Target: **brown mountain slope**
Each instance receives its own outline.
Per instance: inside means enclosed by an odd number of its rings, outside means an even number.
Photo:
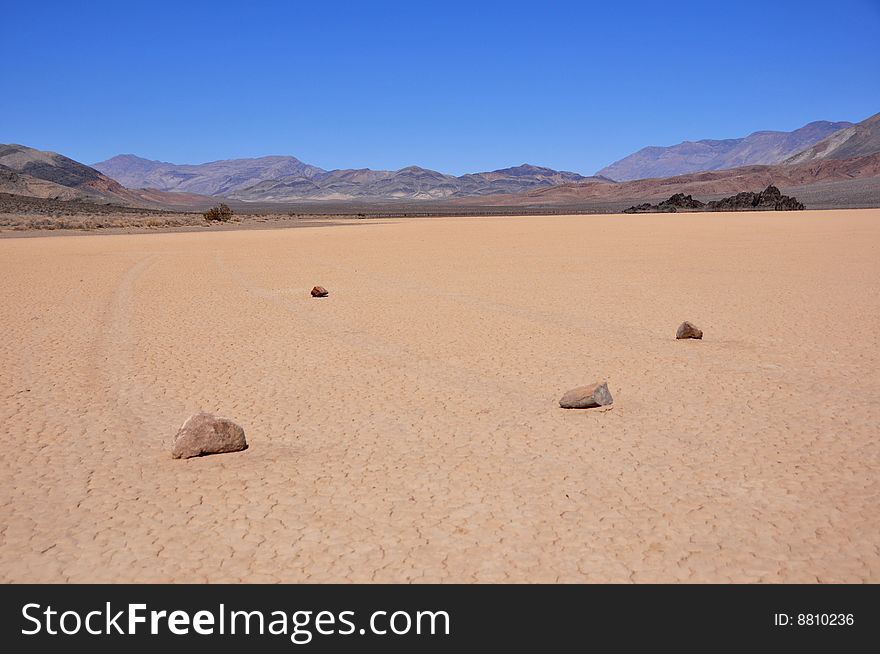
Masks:
[[[90,167],[57,153],[42,151],[16,144],[0,144],[0,193],[44,199],[77,200],[100,204],[114,204],[127,206],[181,210],[201,210],[217,204],[215,198],[196,194],[125,188],[115,180]]]
[[[0,181],[0,191],[45,198],[80,199],[101,202],[132,204],[140,204],[140,198],[117,182],[94,169],[57,153],[38,150],[17,144],[0,144],[0,163],[6,174]],[[8,175],[10,171],[19,176]]]
[[[865,156],[880,152],[880,112],[859,123],[835,133],[812,146],[788,159],[783,163],[794,164],[825,159],[848,159]]]
[[[50,198],[62,200],[88,199],[89,194],[78,189],[68,187],[49,181],[18,172],[4,165],[0,165],[0,193],[4,193],[37,198]]]

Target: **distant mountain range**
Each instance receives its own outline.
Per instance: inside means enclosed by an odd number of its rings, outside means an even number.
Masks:
[[[525,164],[493,171],[454,176],[415,166],[393,171],[354,169],[327,171],[294,158],[280,156],[230,160],[194,165],[176,165],[123,154],[91,167],[64,156],[14,144],[0,146],[0,193],[49,199],[76,200],[144,207],[201,210],[223,199],[242,208],[251,203],[333,202],[355,204],[418,202],[482,206],[556,206],[603,200],[662,199],[676,193],[711,195],[753,190],[772,184],[785,188],[824,185],[822,192],[838,205],[858,193],[858,206],[880,206],[880,113],[857,124],[816,122],[790,133],[758,132],[746,138],[727,141],[704,141],[668,148],[649,165],[714,166],[682,174],[617,181],[603,175],[592,177]],[[741,165],[733,168],[717,168],[719,157],[702,157],[710,149],[728,148],[722,159],[730,164],[745,159],[778,159],[803,142],[810,144],[778,163]],[[699,146],[702,159],[688,159],[686,146]],[[651,158],[637,154],[627,158],[636,167]],[[621,169],[626,159],[603,170]]]
[[[183,192],[214,196],[225,195],[247,188],[266,180],[276,180],[293,176],[307,179],[316,174],[326,172],[320,168],[306,164],[291,156],[269,156],[257,158],[224,160],[204,164],[184,165],[149,160],[129,154],[117,156],[93,165],[95,169],[119,182],[129,188],[147,188],[173,192]]]
[[[232,198],[248,201],[347,200],[432,200],[514,193],[565,183],[579,182],[598,178],[588,178],[575,173],[555,170],[525,164],[520,166],[487,172],[453,176],[414,166],[395,171],[349,170],[336,170],[319,173],[309,177],[291,176],[277,180],[263,182],[231,194]]]
[[[181,191],[225,197],[252,202],[287,202],[305,200],[425,200],[521,192],[536,188],[591,179],[575,173],[528,165],[456,177],[413,165],[396,171],[361,169],[324,170],[304,163],[294,157],[279,156],[218,161],[204,164],[180,165],[148,160],[132,155],[120,155],[94,165],[95,169],[131,188],[147,188],[177,192]]]
[[[413,165],[396,171],[361,169],[324,170],[291,156],[271,156],[259,158],[224,160],[201,164],[175,164],[144,159],[130,154],[117,156],[94,165],[96,170],[130,188],[220,196],[248,202],[435,200],[523,193],[562,184],[607,180],[624,181],[649,178],[662,178],[703,171],[729,169],[750,165],[776,165],[796,156],[805,156],[807,148],[839,137],[850,143],[843,151],[853,151],[851,139],[855,126],[849,122],[814,121],[792,132],[760,131],[739,139],[703,140],[666,147],[647,147],[604,168],[592,177],[525,164],[495,171],[453,176]]]
[[[764,188],[772,184],[784,188],[801,187],[810,185],[860,181],[864,182],[857,190],[871,194],[874,198],[873,206],[880,206],[880,152],[866,156],[840,160],[826,159],[787,165],[756,165],[713,171],[706,171],[664,178],[653,178],[620,182],[589,182],[559,185],[518,194],[494,196],[484,203],[491,206],[576,206],[585,202],[604,201],[620,201],[633,199],[652,200],[665,199],[677,193],[698,195],[702,197],[717,196]],[[840,196],[833,199],[845,206],[847,198]],[[829,187],[829,194],[835,190]]]
[[[583,206],[587,203],[608,203],[636,198],[643,199],[665,199],[676,193],[699,195],[705,197],[761,189],[771,184],[784,188],[823,189],[815,196],[829,206],[880,206],[880,112],[857,124],[841,129],[797,154],[775,165],[750,165],[727,169],[697,171],[675,176],[645,178],[618,182],[589,181],[563,184],[516,194],[495,196],[485,203],[492,206],[535,207]]]
[[[854,126],[849,122],[814,121],[792,132],[772,131],[761,131],[753,133],[746,137],[733,139],[689,141],[667,147],[646,147],[600,170],[597,174],[619,181],[668,177],[702,171],[727,169],[756,164],[771,165],[778,164],[830,136]]]

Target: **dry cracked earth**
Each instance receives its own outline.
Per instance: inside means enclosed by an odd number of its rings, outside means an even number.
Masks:
[[[880,210],[758,214],[712,214],[399,220],[290,230],[5,239],[0,242],[0,439],[0,580],[7,582],[853,582],[880,581]],[[233,418],[245,427],[250,446],[245,452],[183,460],[170,458],[170,441],[185,418],[200,408]],[[616,402],[610,411],[565,411],[556,402],[567,388],[606,379]],[[675,341],[675,328],[687,318],[704,330],[703,341]],[[329,298],[312,299],[308,291],[317,283],[330,290]]]

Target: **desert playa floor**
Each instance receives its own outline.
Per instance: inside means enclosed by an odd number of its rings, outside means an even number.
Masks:
[[[395,220],[288,230],[11,239],[0,241],[0,501],[0,581],[622,582],[631,581],[880,582],[880,210],[818,212]],[[240,453],[173,461],[169,442],[184,419],[199,408],[234,418],[244,426],[251,448]],[[612,411],[565,411],[556,402],[566,389],[605,378],[616,400]],[[675,328],[686,318],[705,330],[704,341],[675,341]],[[326,300],[308,296],[315,283],[331,290]]]

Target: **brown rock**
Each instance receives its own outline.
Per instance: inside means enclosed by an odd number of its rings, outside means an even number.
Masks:
[[[326,297],[329,293],[324,287],[320,286],[314,286],[311,292],[312,297]]]
[[[175,438],[172,453],[172,458],[187,458],[211,454],[240,451],[248,447],[243,428],[231,420],[204,412],[200,412],[193,415],[182,425]]]
[[[676,339],[702,339],[703,333],[701,330],[691,323],[685,320],[678,328],[676,334]]]
[[[589,408],[608,405],[612,404],[613,400],[606,382],[602,382],[586,386],[579,387],[566,392],[559,402],[561,408]]]

